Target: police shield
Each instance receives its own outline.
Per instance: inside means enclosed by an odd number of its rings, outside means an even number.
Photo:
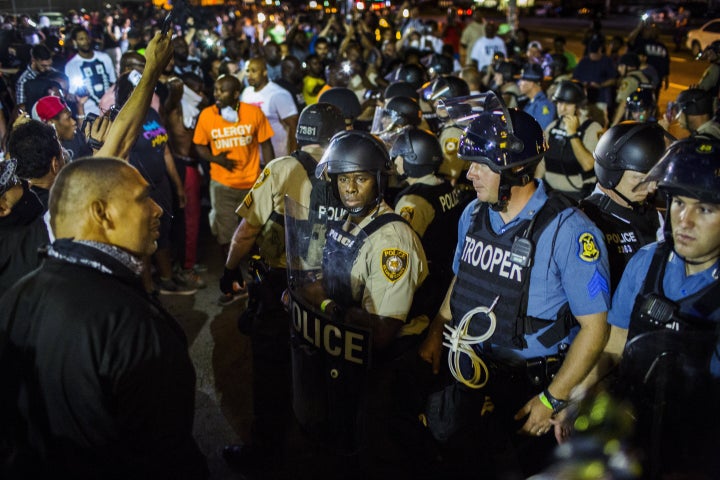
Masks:
[[[336,266],[326,254],[323,262],[323,252],[326,246],[326,232],[339,226],[324,224],[315,219],[323,217],[286,197],[285,204],[285,224],[291,317],[291,353],[293,384],[293,409],[299,423],[307,435],[340,454],[353,454],[363,445],[368,371],[370,366],[371,338],[369,330],[346,324],[341,318],[331,318],[320,310],[317,303],[333,289],[326,284]]]

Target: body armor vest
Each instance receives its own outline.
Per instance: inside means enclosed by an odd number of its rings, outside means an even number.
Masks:
[[[549,194],[549,198],[533,219],[520,222],[502,235],[495,234],[490,224],[488,203],[479,203],[465,237],[457,278],[451,297],[451,307],[453,323],[456,327],[465,313],[478,306],[490,306],[499,294],[500,298],[494,310],[497,320],[496,330],[490,342],[495,345],[518,349],[526,348],[525,334],[532,334],[554,321],[546,319],[539,319],[527,316],[529,280],[534,254],[534,247],[523,265],[513,259],[513,245],[518,237],[531,240],[534,246],[548,224],[562,211],[572,204],[570,200],[561,195]],[[548,347],[564,339],[572,326],[572,322],[567,317],[567,303],[559,312],[553,327],[539,337],[539,342]]]
[[[654,208],[647,208],[644,213],[638,213],[631,209],[620,206],[608,196],[603,194],[594,194],[580,202],[580,207],[603,233],[606,246],[608,250],[611,275],[611,293],[614,291],[630,258],[642,247],[655,241],[660,224],[657,212]]]
[[[565,129],[560,127],[561,121],[556,119],[548,135],[548,150],[545,154],[545,165],[547,171],[568,176],[581,174],[591,176],[595,175],[593,171],[585,172],[582,168],[574,154],[570,142],[569,136]],[[579,126],[577,133],[582,141],[582,139],[586,130],[593,121],[589,118]]]

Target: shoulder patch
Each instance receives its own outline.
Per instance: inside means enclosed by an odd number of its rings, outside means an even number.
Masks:
[[[382,270],[384,274],[389,281],[394,282],[401,278],[407,270],[408,254],[402,250],[396,249],[384,249],[381,258]]]
[[[583,232],[578,238],[578,242],[579,246],[578,251],[578,257],[582,260],[589,263],[594,263],[598,261],[600,257],[600,251],[597,246],[594,236],[589,232]]]
[[[253,202],[253,195],[251,190],[245,197],[243,201],[243,205],[247,208],[249,208],[252,206]]]
[[[545,115],[549,115],[550,113],[549,107],[546,105],[544,105],[542,109],[542,114]]]
[[[587,285],[588,294],[589,294],[591,298],[595,298],[599,294],[602,292],[609,294],[610,292],[609,286],[607,281],[596,269],[593,275]]]
[[[459,140],[458,138],[449,138],[444,141],[443,148],[444,153],[451,155],[456,153],[458,148]]]
[[[400,215],[404,217],[404,218],[409,221],[413,221],[412,220],[414,216],[414,207],[410,206],[405,206],[401,208]]]
[[[257,179],[253,187],[254,188],[256,188],[262,185],[268,177],[270,175],[270,171],[269,167],[266,167],[261,173]]]

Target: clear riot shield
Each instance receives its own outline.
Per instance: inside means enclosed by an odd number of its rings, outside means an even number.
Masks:
[[[457,125],[464,126],[468,124],[482,112],[491,111],[501,112],[507,115],[507,108],[501,98],[497,96],[493,91],[474,95],[438,100],[436,107],[436,113],[439,119],[445,123],[452,123]]]
[[[358,451],[364,440],[367,378],[371,360],[371,336],[369,330],[346,324],[340,319],[332,319],[315,306],[323,291],[323,263],[331,265],[324,270],[334,267],[332,258],[322,261],[326,245],[325,234],[330,226],[315,220],[324,217],[285,197],[285,224],[291,318],[291,354],[293,386],[293,409],[297,419],[306,434],[339,454],[351,454]]]
[[[711,373],[717,371],[720,352],[717,331],[710,325],[710,329],[687,331],[678,331],[668,328],[642,333],[629,340],[624,349],[614,393],[621,398],[629,400],[633,404],[636,423],[636,435],[646,455],[646,478],[660,478],[661,473],[680,469],[691,468],[695,471],[713,472],[710,476],[701,478],[717,478],[720,473],[720,461],[714,453],[720,418],[717,406],[720,401],[720,380]]]

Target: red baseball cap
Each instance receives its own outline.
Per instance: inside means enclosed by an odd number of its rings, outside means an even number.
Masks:
[[[31,115],[33,119],[45,122],[54,118],[62,112],[67,106],[64,100],[56,96],[46,96],[39,99],[32,108]]]

